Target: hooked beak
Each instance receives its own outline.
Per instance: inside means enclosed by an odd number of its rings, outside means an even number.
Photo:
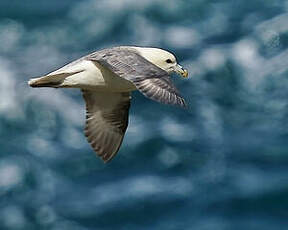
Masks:
[[[188,71],[181,66],[182,65],[177,64],[174,68],[174,71],[178,74],[185,78],[189,77],[188,76]]]

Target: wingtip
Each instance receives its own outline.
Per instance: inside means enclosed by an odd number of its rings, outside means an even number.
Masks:
[[[188,106],[184,98],[178,95],[177,97],[176,95],[173,105],[175,105],[181,108],[186,109],[188,108]]]
[[[102,158],[101,156],[101,158],[105,164],[109,163],[113,158],[113,157],[106,158],[104,155]]]
[[[182,97],[181,102],[181,106],[180,104],[181,108],[186,109],[190,108],[188,106],[188,105],[184,99]]]
[[[118,152],[119,150],[119,149],[114,153],[110,154],[112,153],[101,153],[101,151],[97,150],[94,148],[93,148],[96,153],[97,156],[100,157],[105,164],[109,163],[115,156]]]

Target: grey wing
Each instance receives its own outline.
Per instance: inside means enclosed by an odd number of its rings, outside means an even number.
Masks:
[[[120,147],[124,137],[124,135],[128,125],[128,118],[130,103],[130,93],[93,92],[95,91],[82,90],[84,99],[86,103],[86,119],[85,134],[89,143],[99,156],[106,162],[112,159],[117,153]]]
[[[150,62],[140,55],[132,48],[124,48],[118,47],[97,52],[88,56],[88,60],[95,61],[109,69],[115,73],[119,76],[124,78],[130,81],[135,85],[137,89],[147,97],[162,103],[169,104],[178,105],[183,107],[187,107],[185,101],[171,81],[168,73]]]

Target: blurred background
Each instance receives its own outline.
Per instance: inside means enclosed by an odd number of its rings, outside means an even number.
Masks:
[[[0,158],[0,229],[7,230],[108,230],[112,229],[127,230],[161,229],[170,230],[257,230],[287,230],[288,216],[288,53],[288,2],[284,0],[171,0],[116,0],[49,0],[32,0],[28,1],[10,0],[1,0],[0,5]],[[104,164],[92,151],[82,132],[84,126],[85,110],[80,91],[76,89],[32,89],[27,86],[27,79],[47,73],[92,51],[118,45],[131,45],[160,47],[175,53],[179,62],[189,70],[190,78],[186,80],[173,75],[173,80],[189,104],[189,111],[153,102],[137,92],[133,93],[129,127],[120,152],[110,163]]]

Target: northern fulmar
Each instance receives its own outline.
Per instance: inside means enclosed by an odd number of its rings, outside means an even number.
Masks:
[[[165,50],[157,48],[126,46],[121,46],[97,51],[74,61],[44,76],[36,78],[30,79],[28,83],[31,87],[75,88],[81,88],[86,105],[86,119],[85,134],[94,151],[101,157],[104,162],[111,160],[117,153],[121,145],[126,130],[128,125],[128,117],[131,95],[131,91],[138,90],[147,97],[156,101],[167,104],[177,105],[181,107],[186,107],[185,101],[171,81],[169,75],[173,72],[177,73],[184,77],[188,77],[188,72],[178,64],[174,55]]]

